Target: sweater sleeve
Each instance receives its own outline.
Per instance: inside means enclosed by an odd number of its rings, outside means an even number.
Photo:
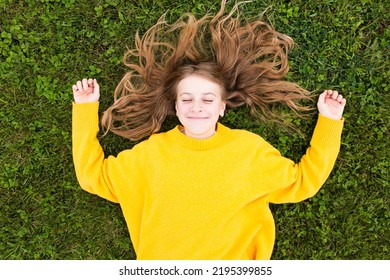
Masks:
[[[271,161],[273,165],[272,169],[278,172],[278,178],[281,178],[283,188],[270,194],[269,198],[269,202],[274,203],[283,203],[298,202],[314,196],[325,182],[330,174],[337,158],[340,148],[341,136],[344,120],[333,120],[320,115],[319,117],[310,142],[310,146],[307,150],[306,154],[302,157],[299,163],[295,163],[280,156],[275,154],[273,156],[275,160]]]
[[[84,190],[102,197],[113,202],[118,202],[114,189],[109,179],[108,174],[107,159],[105,159],[103,150],[97,138],[97,135],[99,131],[98,118],[98,109],[99,105],[98,101],[93,103],[89,103],[79,104],[73,103],[72,126],[72,147],[73,159],[76,175],[80,185]]]

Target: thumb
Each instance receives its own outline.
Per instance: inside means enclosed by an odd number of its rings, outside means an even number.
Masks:
[[[96,79],[94,79],[93,82],[94,88],[93,93],[95,94],[99,94],[100,92],[100,88],[99,84],[98,84]]]
[[[319,98],[317,104],[325,104],[325,98],[327,94],[325,90],[324,92],[319,95]]]

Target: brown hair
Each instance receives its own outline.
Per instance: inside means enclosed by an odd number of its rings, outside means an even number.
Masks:
[[[138,140],[159,131],[162,124],[168,115],[175,114],[174,105],[176,98],[176,88],[179,81],[191,73],[197,73],[220,84],[224,90],[224,98],[227,103],[227,109],[236,107],[246,104],[254,116],[264,119],[279,119],[280,115],[275,114],[271,108],[273,104],[283,103],[296,112],[309,109],[299,104],[299,100],[310,99],[308,92],[296,84],[282,80],[288,72],[288,51],[293,47],[293,40],[288,36],[275,31],[269,24],[259,20],[241,20],[237,3],[229,14],[224,16],[226,0],[222,0],[220,11],[214,17],[208,14],[197,20],[192,14],[185,14],[173,24],[166,23],[164,16],[140,38],[138,31],[135,37],[135,49],[125,52],[125,64],[130,70],[122,79],[115,91],[114,104],[103,113],[102,123],[104,127],[121,136],[134,140]],[[130,62],[135,58],[139,59],[137,63]],[[232,16],[237,11],[237,18]]]

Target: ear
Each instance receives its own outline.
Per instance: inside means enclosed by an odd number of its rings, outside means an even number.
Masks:
[[[226,109],[226,101],[224,101],[221,106],[220,115],[222,118],[224,115],[224,113]]]
[[[177,101],[175,101],[175,114],[177,115],[178,110],[177,105]]]

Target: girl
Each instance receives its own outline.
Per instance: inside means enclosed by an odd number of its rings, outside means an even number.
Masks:
[[[320,95],[317,104],[319,115],[308,150],[298,164],[281,156],[279,152],[258,135],[242,130],[232,130],[218,122],[227,109],[246,104],[255,117],[278,118],[270,109],[275,102],[285,103],[293,110],[307,110],[297,101],[310,98],[305,90],[295,84],[282,80],[288,71],[287,53],[293,43],[291,38],[277,32],[267,24],[258,20],[243,22],[231,15],[237,11],[237,5],[224,17],[225,1],[222,1],[221,10],[214,16],[207,15],[198,20],[189,13],[171,25],[166,24],[163,17],[141,37],[137,33],[135,49],[127,52],[125,62],[130,69],[116,88],[114,104],[103,114],[102,125],[120,136],[136,140],[151,136],[130,149],[106,158],[97,138],[98,127],[99,84],[94,79],[82,79],[73,86],[73,154],[76,173],[81,187],[87,191],[120,204],[123,212],[138,259],[270,259],[275,239],[275,226],[268,204],[298,202],[313,196],[329,176],[339,151],[343,121],[342,116],[346,101],[337,91],[327,90]],[[181,124],[168,132],[157,133],[168,114],[176,114]],[[138,56],[138,63],[129,62]]]

